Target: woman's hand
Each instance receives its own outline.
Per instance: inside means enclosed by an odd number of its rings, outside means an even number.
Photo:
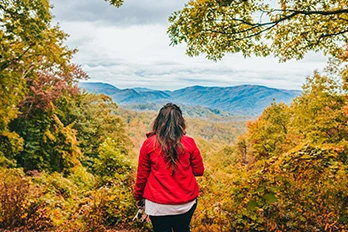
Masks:
[[[140,209],[144,209],[144,203],[145,205],[144,199],[140,199],[142,200],[137,200],[136,202],[136,206]]]

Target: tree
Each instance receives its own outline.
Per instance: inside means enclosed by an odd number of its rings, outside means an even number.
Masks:
[[[16,156],[19,166],[23,167],[25,171],[33,170],[64,173],[66,175],[70,173],[73,168],[81,165],[80,160],[82,155],[76,137],[76,131],[70,127],[72,125],[65,126],[55,114],[54,110],[44,111],[40,110],[29,118],[18,118],[10,124],[11,129],[15,130],[24,140],[24,149]]]
[[[49,67],[53,69],[64,70],[74,51],[67,48],[61,44],[65,39],[67,35],[61,31],[58,27],[51,27],[50,22],[52,17],[49,11],[49,0],[43,0],[24,1],[14,0],[5,0],[0,2],[0,85],[1,89],[0,94],[0,101],[1,111],[5,117],[2,119],[0,124],[6,123],[16,116],[17,109],[12,105],[17,105],[22,99],[26,92],[26,79],[35,77],[35,72],[40,69],[43,70]]]
[[[189,2],[182,10],[173,13],[169,19],[171,23],[168,31],[172,44],[187,43],[187,55],[194,56],[204,52],[208,59],[217,60],[222,58],[225,53],[234,53],[241,52],[245,57],[254,54],[260,56],[273,54],[283,61],[294,58],[301,59],[309,51],[322,51],[335,57],[342,56],[346,50],[345,46],[348,42],[348,2],[339,0],[321,1],[309,0],[305,2],[301,1],[281,0],[276,4],[270,1],[242,0],[233,1],[229,0],[197,0]]]
[[[17,106],[21,114],[10,122],[8,126],[11,132],[19,135],[23,140],[24,145],[22,150],[15,155],[4,154],[6,158],[10,160],[15,158],[18,164],[26,170],[53,171],[63,172],[68,175],[73,167],[81,166],[80,161],[82,155],[76,137],[76,131],[70,124],[65,124],[60,120],[59,115],[62,109],[59,108],[59,102],[63,99],[72,98],[78,96],[79,90],[77,87],[77,80],[88,77],[77,65],[67,64],[64,70],[55,70],[51,67],[41,70],[36,71],[31,77],[26,79],[28,87],[27,93],[25,97]]]
[[[248,129],[246,136],[249,143],[250,148],[250,152],[252,152],[256,158],[268,158],[274,155],[284,152],[287,142],[285,141],[288,135],[288,131],[290,116],[290,111],[288,106],[284,103],[276,104],[274,101],[269,107],[265,109],[261,116],[253,122],[249,122],[247,125]]]
[[[347,124],[348,118],[348,104],[347,91],[343,89],[339,81],[329,76],[321,75],[316,71],[312,77],[308,77],[306,82],[303,87],[303,94],[300,96],[294,99],[291,109],[292,113],[291,126],[291,130],[293,134],[297,135],[297,140],[308,141],[314,144],[334,144],[347,146],[348,136],[348,128]]]
[[[131,142],[125,131],[125,126],[121,118],[115,114],[118,106],[112,100],[109,96],[92,94],[84,92],[76,95],[72,98],[67,97],[60,99],[57,103],[57,107],[59,110],[58,115],[64,125],[72,125],[72,128],[77,131],[76,135],[79,145],[84,156],[82,160],[83,165],[87,167],[93,173],[93,164],[100,155],[101,153],[100,146],[108,140],[112,140],[112,144],[115,150],[118,150],[122,154],[127,154],[127,149],[131,146]]]
[[[49,73],[57,78],[62,73],[71,73],[70,59],[75,50],[70,50],[62,44],[67,35],[57,27],[51,27],[50,23],[52,17],[49,11],[50,8],[48,0],[4,0],[0,2],[0,116],[0,160],[4,159],[4,156],[13,156],[20,151],[22,142],[18,135],[14,132],[9,131],[8,124],[20,114],[19,104],[30,92],[32,83],[40,79],[39,72],[44,73]]]
[[[104,142],[99,145],[98,150],[98,157],[94,159],[93,166],[93,172],[97,178],[97,183],[99,186],[122,183],[127,184],[132,183],[132,176],[131,176],[133,168],[129,159],[127,156],[127,151],[120,146],[117,142],[110,138],[106,138]]]

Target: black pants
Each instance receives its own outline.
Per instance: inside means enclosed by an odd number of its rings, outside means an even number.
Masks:
[[[150,216],[151,221],[153,226],[154,232],[172,232],[172,228],[174,232],[189,232],[190,230],[190,222],[197,205],[197,203],[195,203],[189,211],[183,214],[178,215],[158,216]]]

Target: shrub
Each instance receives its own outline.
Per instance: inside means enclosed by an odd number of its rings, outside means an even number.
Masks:
[[[42,191],[39,186],[33,186],[30,178],[26,177],[21,169],[0,169],[0,228],[8,229],[39,230],[50,228],[52,223],[48,215],[47,209],[45,207],[45,202],[41,200]]]

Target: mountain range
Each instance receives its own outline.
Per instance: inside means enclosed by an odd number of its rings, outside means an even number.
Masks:
[[[227,87],[215,87],[193,86],[172,91],[166,90],[164,91],[145,88],[138,88],[120,89],[110,84],[97,82],[80,82],[79,87],[89,92],[93,92],[99,94],[103,93],[111,97],[118,105],[140,110],[158,110],[160,106],[168,102],[172,102],[187,107],[198,107],[207,109],[211,111],[215,114],[221,114],[225,111],[227,114],[244,116],[260,115],[266,107],[267,107],[274,101],[278,103],[282,102],[287,104],[291,103],[293,98],[301,94],[300,90],[291,90],[272,88],[264,86],[254,85],[242,85]]]

